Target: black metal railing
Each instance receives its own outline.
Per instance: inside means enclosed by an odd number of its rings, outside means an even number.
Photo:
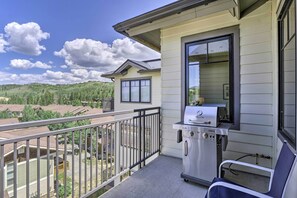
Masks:
[[[21,197],[87,197],[94,194],[99,195],[105,191],[104,187],[118,181],[132,171],[135,171],[144,166],[150,157],[157,155],[160,150],[160,107],[153,108],[141,109],[118,112],[73,117],[30,122],[11,125],[4,125],[0,126],[0,134],[9,134],[7,138],[0,139],[0,197],[7,195],[14,198]],[[38,133],[22,136],[14,137],[13,133],[19,132],[26,128],[35,128],[41,126],[46,126],[52,124],[58,124],[98,118],[105,118],[107,117],[112,118],[111,121],[98,123],[52,131],[39,131]]]

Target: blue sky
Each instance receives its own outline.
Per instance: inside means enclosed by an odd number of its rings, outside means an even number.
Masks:
[[[24,1],[16,0],[2,0],[0,11],[0,84],[5,84],[16,83],[20,84],[36,82],[51,83],[74,83],[91,80],[102,80],[99,74],[113,69],[121,64],[127,58],[142,60],[143,59],[157,58],[159,54],[133,41],[114,31],[112,26],[119,22],[167,4],[173,2],[173,0],[152,0],[148,1],[130,0],[77,0],[73,1],[67,0],[28,0]]]

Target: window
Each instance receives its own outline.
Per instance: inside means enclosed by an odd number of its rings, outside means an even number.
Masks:
[[[7,166],[7,187],[12,186],[14,181],[14,169],[13,164],[14,166],[13,161],[12,163],[8,163]]]
[[[232,66],[230,58],[232,56],[230,48],[231,36],[225,36],[218,38],[190,43],[186,45],[187,59],[187,85],[187,105],[213,105],[223,107],[225,107],[225,113],[221,119],[228,122],[232,121],[232,111],[233,105],[232,101],[233,95],[232,89],[228,87],[233,84],[233,81],[229,74]]]
[[[288,141],[296,149],[296,64],[295,57],[296,51],[295,24],[295,1],[287,1],[283,8],[283,11],[279,18],[279,77],[279,133],[281,137]]]
[[[136,80],[122,80],[121,83],[121,102],[127,102],[146,103],[150,103],[151,101],[151,80],[149,79],[140,79]]]
[[[233,124],[233,129],[239,129],[239,97],[240,93],[239,88],[239,41],[238,26],[215,31],[192,36],[188,38],[183,39],[185,54],[185,93],[185,105],[220,106],[220,121],[225,122],[229,122]]]

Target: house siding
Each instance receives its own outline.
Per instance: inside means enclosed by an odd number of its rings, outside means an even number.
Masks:
[[[275,74],[275,60],[272,51],[274,44],[272,38],[273,33],[272,20],[272,3],[268,2],[239,21],[227,11],[217,13],[191,20],[186,23],[161,30],[162,88],[162,153],[169,156],[181,157],[182,153],[182,145],[176,142],[176,131],[172,129],[172,124],[181,120],[182,100],[181,96],[182,84],[182,69],[181,62],[182,52],[181,39],[184,37],[231,26],[238,25],[240,34],[240,131],[236,130],[230,131],[228,150],[224,154],[224,159],[235,159],[247,153],[257,153],[272,156],[274,156],[274,142],[276,131],[276,122],[277,118],[274,112],[277,105],[275,101],[275,84],[274,80]],[[258,164],[268,167],[272,167],[274,161],[260,159]],[[255,158],[245,158],[244,161],[255,163]]]
[[[160,88],[161,81],[160,72],[154,72],[138,73],[139,69],[132,67],[131,67],[126,75],[122,76],[116,76],[115,79],[115,89],[114,87],[115,95],[115,105],[114,103],[115,111],[127,110],[143,108],[154,107],[160,106],[161,102],[161,86]],[[147,78],[151,79],[151,103],[137,103],[121,102],[121,80],[130,79],[138,79],[141,78]]]

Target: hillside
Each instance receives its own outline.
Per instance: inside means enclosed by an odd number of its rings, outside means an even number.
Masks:
[[[82,105],[82,103],[86,103],[90,106],[102,107],[100,101],[107,98],[113,98],[114,90],[114,83],[98,82],[87,82],[85,83],[74,84],[68,85],[58,85],[40,84],[16,85],[15,84],[9,85],[0,85],[0,103],[5,104],[36,104],[40,105],[59,104],[65,104],[77,106],[78,105]],[[9,98],[9,100],[6,99]]]

